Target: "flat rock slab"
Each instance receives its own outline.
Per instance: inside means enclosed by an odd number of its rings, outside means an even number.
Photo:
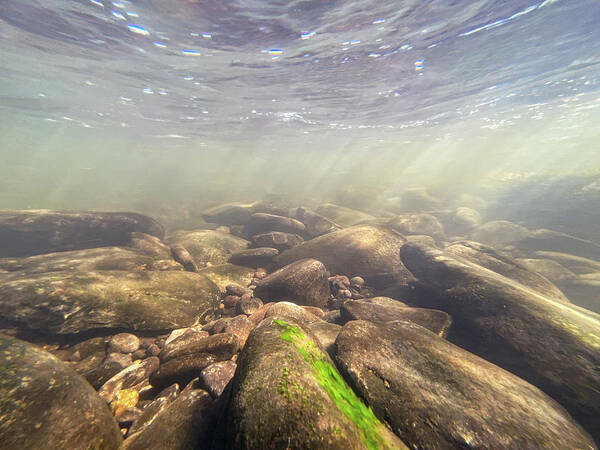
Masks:
[[[373,409],[378,417],[387,419],[395,432],[412,448],[531,448],[562,449],[567,448],[592,449],[596,447],[591,439],[561,406],[537,388],[512,374],[444,340],[420,326],[404,321],[391,322],[383,326],[363,321],[353,321],[344,326],[336,341],[338,363]]]
[[[89,271],[106,270],[120,270],[129,271],[152,270],[154,259],[146,254],[136,250],[119,247],[103,247],[97,248],[50,253],[20,258],[0,258],[0,268],[10,272],[21,271],[31,274],[71,270]]]
[[[105,328],[121,328],[131,330],[163,330],[191,326],[205,314],[219,308],[220,294],[218,287],[207,278],[199,274],[175,271],[151,271],[141,272],[107,271],[84,272],[78,271],[62,271],[43,274],[35,274],[23,277],[17,273],[0,275],[0,315],[25,326],[46,333],[56,334],[77,333],[82,331]]]
[[[499,274],[469,261],[431,247],[415,244],[406,244],[401,251],[401,257],[406,266],[431,293],[421,300],[425,306],[440,309],[452,315],[457,342],[471,351],[511,371],[541,388],[559,402],[596,438],[600,437],[600,373],[597,369],[600,365],[600,315],[581,308],[552,299]]]
[[[516,246],[521,249],[526,249],[536,251],[547,251],[569,253],[582,257],[600,261],[600,245],[591,241],[582,239],[563,233],[551,230],[544,229],[540,229],[532,232],[517,243]]]
[[[237,251],[230,256],[229,263],[255,268],[263,267],[267,267],[271,265],[274,257],[280,254],[276,248],[261,247],[257,248],[254,248]]]
[[[164,234],[164,228],[152,218],[141,214],[133,213],[107,212],[65,212],[46,210],[9,210],[0,212],[0,257],[30,256],[38,254],[97,247],[126,245],[130,240],[131,232],[142,232],[161,238]]]
[[[291,248],[304,242],[303,238],[297,234],[274,231],[255,235],[251,238],[256,247],[266,247],[275,248],[280,251],[282,251]]]
[[[106,404],[83,378],[52,355],[30,344],[8,336],[0,335],[0,418],[0,447],[6,449],[16,449],[101,448],[112,449],[119,448],[122,441],[121,433]]]
[[[227,420],[228,448],[250,449],[261,448],[325,448],[354,449],[377,448],[406,448],[400,440],[383,425],[344,382],[332,362],[311,332],[289,319],[272,318],[264,320],[251,334],[238,360],[238,366],[232,383],[231,398]]]
[[[191,255],[197,264],[202,265],[207,263],[214,264],[222,264],[226,263],[232,254],[237,251],[247,249],[249,242],[241,238],[222,231],[212,230],[195,230],[193,231],[179,231],[171,235],[166,238],[167,243],[172,246],[179,245],[185,248]]]
[[[337,231],[343,228],[342,226],[337,224],[328,218],[309,209],[304,207],[297,207],[295,214],[295,218],[300,221],[305,225],[305,233],[312,238],[335,231]]]
[[[342,274],[350,277],[359,276],[364,277],[368,284],[379,286],[389,285],[396,281],[413,279],[412,275],[404,267],[398,255],[400,247],[407,241],[403,236],[386,227],[366,225],[358,225],[318,237],[285,251],[275,258],[275,263],[278,267],[282,267],[300,259],[313,258],[322,262],[331,274]]]
[[[347,322],[353,320],[365,320],[378,325],[384,325],[390,321],[399,320],[409,321],[424,327],[439,336],[445,338],[452,323],[451,317],[445,312],[433,309],[409,307],[393,299],[384,297],[375,297],[370,299],[360,300],[348,300],[344,302],[340,310],[342,321]]]
[[[254,292],[257,297],[264,301],[289,301],[301,305],[305,305],[321,307],[325,306],[328,300],[330,292],[328,277],[329,275],[325,267],[321,262],[314,259],[304,259],[294,262],[270,274],[258,282]]]

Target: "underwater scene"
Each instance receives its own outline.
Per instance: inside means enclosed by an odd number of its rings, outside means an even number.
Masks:
[[[0,449],[567,449],[597,449],[600,442],[600,8],[598,0],[0,0]]]

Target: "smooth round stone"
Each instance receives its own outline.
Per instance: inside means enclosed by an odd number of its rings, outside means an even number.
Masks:
[[[134,352],[140,348],[140,341],[138,337],[130,333],[119,333],[111,338],[109,342],[109,352],[130,353]]]
[[[350,279],[350,285],[353,286],[360,286],[364,285],[365,282],[363,278],[359,276],[355,276]]]
[[[250,315],[257,311],[257,310],[263,306],[263,302],[258,298],[248,296],[244,296],[241,300],[237,305],[237,309],[239,313],[243,314]]]

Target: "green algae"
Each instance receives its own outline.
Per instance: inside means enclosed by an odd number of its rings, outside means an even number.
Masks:
[[[298,327],[291,325],[280,319],[274,319],[275,323],[284,329],[281,338],[293,344],[305,360],[312,368],[313,374],[319,384],[327,393],[338,409],[351,421],[355,424],[358,430],[363,444],[369,449],[379,449],[389,447],[378,431],[383,425],[374,414],[370,407],[364,404],[343,379],[337,370],[327,359],[322,351]],[[280,387],[282,395],[289,395],[287,381],[289,370],[284,369]]]

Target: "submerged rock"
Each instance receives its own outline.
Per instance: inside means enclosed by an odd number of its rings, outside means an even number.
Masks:
[[[600,261],[596,261],[588,258],[584,258],[567,253],[544,251],[537,251],[533,254],[538,258],[545,258],[553,260],[561,264],[570,270],[577,274],[582,274],[596,272],[600,272]]]
[[[400,207],[402,211],[415,212],[438,210],[442,205],[440,200],[432,195],[424,188],[410,188],[403,192],[400,199]]]
[[[103,448],[110,449],[119,448],[122,438],[119,429],[106,404],[83,378],[52,355],[28,343],[0,334],[0,436],[0,447],[7,449]]]
[[[265,319],[251,334],[238,362],[238,367],[233,381],[227,423],[228,448],[339,448],[352,449],[375,448],[406,448],[401,441],[382,424],[345,383],[328,357],[310,331],[287,319]]]
[[[130,240],[127,244],[128,247],[134,248],[144,253],[157,259],[169,259],[171,256],[170,248],[157,237],[146,233],[136,232],[132,232],[131,235]]]
[[[232,254],[229,261],[233,264],[255,268],[271,266],[273,259],[280,253],[276,248],[259,247],[261,248],[254,248],[238,251]]]
[[[236,363],[229,361],[223,361],[212,364],[204,369],[200,374],[200,385],[210,393],[213,398],[219,397],[223,392],[228,383],[230,382],[234,375],[237,367]]]
[[[595,437],[600,437],[600,374],[595,368],[600,367],[600,315],[546,296],[478,265],[434,248],[415,244],[406,244],[401,251],[401,257],[405,265],[429,291],[421,300],[423,305],[440,309],[450,314],[455,322],[455,338],[461,345],[533,383],[557,400]]]
[[[335,231],[342,229],[343,227],[324,216],[304,207],[298,207],[295,212],[295,218],[305,225],[305,233],[312,238]]]
[[[457,232],[462,233],[467,233],[469,232],[481,224],[481,214],[476,210],[472,208],[466,207],[457,208],[452,217],[452,223],[453,227]]]
[[[141,232],[162,238],[164,234],[164,229],[160,224],[150,217],[135,213],[101,212],[65,212],[46,210],[9,210],[0,212],[0,256],[5,257],[28,256],[39,254],[88,248],[125,245],[129,242],[132,232]]]
[[[183,391],[177,398],[162,409],[146,426],[136,433],[132,434],[125,440],[121,449],[135,450],[162,449],[182,449],[209,448],[212,437],[212,432],[216,423],[216,417],[212,412],[213,401],[208,392],[200,389],[189,389]]]
[[[495,248],[501,248],[515,244],[529,234],[529,230],[522,226],[509,221],[501,220],[486,222],[472,230],[471,239],[478,242],[489,245]]]
[[[94,272],[63,271],[46,274],[35,274],[23,277],[18,274],[0,275],[0,315],[29,328],[52,334],[76,333],[87,330],[106,328],[121,328],[131,330],[161,330],[191,326],[207,313],[219,307],[220,295],[218,287],[203,275],[188,272],[164,271],[131,272],[119,271],[98,271]]]
[[[318,206],[316,212],[321,215],[329,219],[335,223],[347,227],[355,225],[361,222],[370,221],[375,219],[375,217],[365,212],[330,203],[326,203]]]
[[[282,267],[295,261],[306,258],[313,258],[322,262],[330,273],[341,274],[351,277],[359,275],[365,279],[368,284],[383,286],[390,284],[394,281],[412,279],[412,275],[404,267],[398,255],[400,247],[407,241],[403,236],[386,227],[366,225],[358,225],[318,237],[285,251],[275,259],[276,266]]]
[[[400,320],[412,322],[425,328],[439,336],[445,338],[452,323],[451,317],[445,312],[433,309],[423,308],[416,308],[410,307],[394,299],[383,297],[376,297],[362,300],[348,300],[344,302],[340,310],[342,320],[346,322],[354,320],[363,320],[368,321],[377,325],[384,325],[391,321]]]
[[[259,281],[255,289],[255,295],[265,301],[282,301],[287,300],[300,305],[307,305],[321,307],[325,306],[330,294],[328,278],[328,273],[325,267],[321,262],[314,259],[303,259],[285,266]]]
[[[216,284],[222,292],[225,292],[227,286],[231,284],[237,284],[241,286],[248,286],[252,281],[255,271],[254,269],[237,265],[226,263],[207,267],[199,270],[198,273],[204,275]]]
[[[424,213],[412,213],[410,214],[403,214],[392,218],[389,222],[389,226],[393,229],[404,235],[425,235],[430,236],[439,242],[445,239],[444,228],[438,219],[432,215]]]
[[[194,259],[191,255],[186,248],[180,245],[175,245],[171,247],[171,251],[173,259],[183,266],[186,271],[193,272],[198,272],[198,267]]]
[[[245,231],[249,236],[272,231],[276,231],[288,233],[302,233],[305,229],[304,224],[294,219],[288,217],[271,214],[261,213],[256,213],[251,216],[249,221],[245,226]]]
[[[243,239],[221,231],[211,230],[196,230],[194,231],[179,231],[167,237],[167,242],[172,246],[177,245],[181,245],[190,253],[194,260],[198,265],[213,264],[224,264],[234,252],[244,249],[248,247],[249,242]]]
[[[531,289],[553,299],[568,303],[570,302],[560,289],[547,279],[538,273],[528,270],[507,255],[503,254],[488,246],[472,241],[462,241],[452,244],[445,248],[445,251],[457,257],[462,258],[506,277],[520,283],[523,287]]]
[[[594,443],[560,405],[531,384],[496,366],[444,340],[420,326],[409,322],[397,321],[380,326],[364,321],[352,321],[344,326],[336,341],[338,362],[342,371],[348,375],[353,384],[372,407],[377,416],[388,421],[396,433],[412,448],[561,448],[595,449]]]
[[[291,248],[304,242],[303,238],[297,234],[275,231],[256,235],[251,238],[256,247],[267,247],[274,248],[281,251]]]
[[[600,245],[594,242],[582,239],[563,233],[551,230],[544,229],[540,229],[532,232],[521,240],[516,244],[518,248],[536,251],[547,251],[568,253],[582,257],[600,261]]]
[[[10,272],[22,271],[28,274],[63,271],[68,270],[93,271],[100,270],[118,270],[131,271],[152,270],[155,260],[146,254],[135,250],[119,247],[102,247],[97,248],[49,253],[21,258],[0,258],[0,268]]]

